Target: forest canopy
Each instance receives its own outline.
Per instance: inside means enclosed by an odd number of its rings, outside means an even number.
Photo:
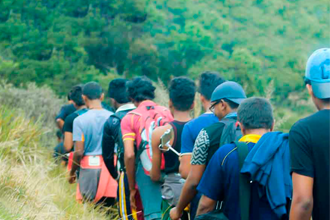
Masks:
[[[245,86],[248,95],[265,95],[270,84],[274,85],[273,100],[287,106],[294,106],[289,97],[307,98],[307,94],[302,92],[304,88],[303,79],[305,64],[308,57],[315,49],[330,46],[329,2],[325,0],[306,1],[302,0],[157,0],[77,0],[73,1],[59,0],[1,0],[0,5],[0,77],[17,86],[32,81],[40,85],[49,85],[58,95],[64,95],[75,84],[92,80],[99,81],[105,86],[112,79],[119,76],[129,78],[139,75],[145,75],[156,81],[158,77],[166,83],[171,77],[184,75],[196,79],[201,72],[208,70],[219,71],[226,79],[238,81]]]

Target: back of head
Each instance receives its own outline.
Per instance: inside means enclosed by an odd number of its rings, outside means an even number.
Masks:
[[[203,73],[202,73],[199,78],[199,85],[198,92],[202,95],[208,100],[211,100],[211,96],[215,88],[224,82],[225,82],[224,78],[221,77],[219,73],[215,72],[207,71]]]
[[[71,101],[71,96],[72,90],[70,90],[70,91],[67,95],[67,100],[70,101]]]
[[[307,62],[305,76],[305,81],[306,83],[311,85],[312,87],[313,93],[317,99],[323,99],[329,101],[330,97],[330,48],[323,48],[315,51],[309,58]]]
[[[102,89],[100,85],[98,83],[94,82],[90,82],[85,84],[82,91],[83,95],[87,97],[90,100],[100,99],[102,95]]]
[[[226,81],[217,87],[212,94],[211,101],[211,102],[215,102],[222,99],[226,101],[232,105],[239,105],[245,98],[246,100],[246,95],[242,86],[235,82],[231,81]]]
[[[169,91],[169,95],[170,99],[172,102],[175,109],[179,111],[188,111],[191,107],[194,101],[194,99],[196,91],[196,87],[194,82],[190,79],[186,77],[177,77],[173,79],[172,79],[170,84]]]
[[[135,77],[131,82],[130,80],[127,84],[129,98],[130,98],[137,102],[141,102],[145,100],[153,100],[155,97],[155,92],[154,92],[156,88],[152,85],[152,83],[150,79],[144,76],[140,77]]]
[[[85,105],[84,101],[82,97],[82,85],[76,85],[78,86],[74,86],[71,91],[71,99],[77,106],[81,106]]]
[[[244,127],[244,128],[248,130],[251,129],[271,129],[273,125],[274,121],[273,111],[272,106],[268,100],[264,98],[252,97],[254,98],[249,98],[244,100],[240,105],[237,112],[238,120]]]
[[[117,103],[122,104],[128,103],[129,101],[126,83],[127,85],[128,80],[120,78],[119,79],[115,79],[110,82],[109,84],[108,93],[109,97],[114,99]]]

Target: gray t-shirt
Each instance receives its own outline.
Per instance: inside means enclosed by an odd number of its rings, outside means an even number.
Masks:
[[[94,156],[97,155],[102,155],[102,146],[103,128],[106,121],[113,113],[107,110],[103,109],[92,109],[84,114],[79,116],[74,120],[73,125],[73,141],[84,141],[84,151],[85,149],[84,155]]]

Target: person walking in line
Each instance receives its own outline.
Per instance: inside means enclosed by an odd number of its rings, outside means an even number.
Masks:
[[[152,134],[152,167],[150,176],[153,181],[160,181],[162,176],[161,165],[163,155],[165,162],[164,174],[165,172],[164,182],[161,189],[162,195],[162,219],[165,220],[169,219],[170,206],[171,207],[176,205],[180,195],[184,181],[179,173],[179,167],[180,163],[179,159],[180,155],[178,155],[181,150],[181,136],[184,125],[191,120],[190,113],[194,106],[194,100],[196,89],[195,84],[192,80],[185,77],[177,77],[171,80],[169,88],[169,108],[175,120],[163,126],[156,128]],[[166,151],[162,151],[158,148],[161,144],[161,137],[168,131],[173,132],[173,137],[170,139],[169,144],[176,152],[176,153],[171,150]],[[167,146],[161,146],[166,149]]]
[[[80,168],[78,177],[77,194],[76,198],[80,201],[90,201],[96,203],[101,203],[107,206],[113,205],[115,202],[117,187],[117,183],[111,176],[105,165],[102,155],[102,141],[104,124],[112,113],[102,108],[101,100],[102,101],[104,96],[102,89],[98,83],[94,82],[90,82],[85,84],[82,91],[84,101],[89,110],[75,119],[73,123],[73,140],[75,143],[73,158],[73,162],[69,178],[69,183],[73,183],[77,180],[77,175],[76,171]]]
[[[203,195],[200,201],[197,213],[197,220],[210,219],[218,219],[241,220],[281,220],[288,219],[290,201],[292,197],[292,183],[290,173],[290,155],[288,134],[280,132],[272,132],[274,125],[273,109],[269,101],[263,98],[254,97],[244,100],[240,105],[237,111],[238,122],[244,136],[238,141],[221,146],[216,152],[209,163],[197,188]],[[218,201],[223,203],[220,210],[214,210]]]
[[[117,196],[119,216],[123,220],[143,220],[143,214],[141,201],[138,192],[135,199],[137,202],[137,210],[131,208],[130,203],[130,197],[128,183],[124,161],[124,148],[122,138],[122,133],[120,127],[122,118],[129,112],[137,108],[130,101],[128,97],[127,88],[126,83],[127,85],[128,80],[120,78],[113,80],[109,83],[108,94],[112,105],[116,110],[115,114],[111,115],[105,123],[103,132],[102,153],[106,166],[112,177],[118,181],[118,187]]]
[[[217,116],[219,121],[201,130],[196,140],[192,155],[190,172],[184,186],[178,203],[174,209],[172,209],[170,214],[172,219],[175,220],[179,219],[184,209],[190,202],[194,201],[195,196],[199,194],[196,189],[201,179],[205,169],[210,159],[218,148],[224,144],[238,139],[241,134],[239,127],[237,127],[237,109],[239,105],[246,97],[244,90],[239,84],[235,82],[228,81],[219,85],[213,92],[211,98],[211,104],[210,110]]]
[[[308,92],[311,97],[314,104],[319,111],[310,116],[300,120],[292,127],[289,134],[290,140],[292,174],[293,184],[293,196],[290,219],[295,220],[309,220],[312,215],[313,220],[329,220],[329,201],[330,197],[329,190],[329,159],[330,137],[330,48],[322,48],[314,52],[308,59],[305,74],[305,81]]]
[[[153,182],[149,176],[152,165],[152,157],[151,137],[154,129],[167,123],[173,120],[173,117],[168,109],[158,105],[152,101],[155,96],[155,88],[147,77],[137,77],[128,83],[128,93],[131,100],[137,108],[135,110],[131,111],[122,119],[121,127],[124,145],[125,156],[125,166],[129,184],[130,196],[130,203],[132,208],[137,209],[135,200],[138,188],[142,201],[145,220],[161,219],[161,204],[162,200],[161,195],[161,184],[158,182]]]

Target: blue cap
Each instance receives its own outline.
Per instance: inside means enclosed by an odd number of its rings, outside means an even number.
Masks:
[[[315,96],[316,97],[320,99],[325,99],[330,98],[330,48],[323,48],[315,51],[309,58],[307,62],[305,76],[305,78],[311,81],[311,85]]]
[[[242,86],[235,82],[231,81],[227,81],[216,87],[216,88],[213,92],[211,98],[211,102],[214,102],[223,99],[227,99],[237,104],[240,104],[246,97],[245,93],[242,87]]]

